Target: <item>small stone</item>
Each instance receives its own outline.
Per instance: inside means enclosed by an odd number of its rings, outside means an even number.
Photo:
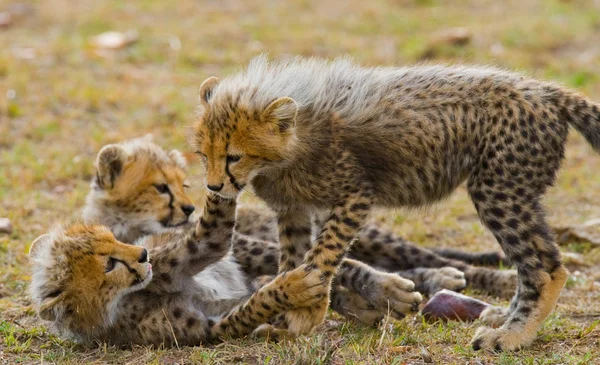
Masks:
[[[138,37],[138,33],[135,31],[130,31],[125,33],[114,31],[110,31],[98,35],[92,38],[91,43],[97,48],[114,50],[121,49],[137,41]]]
[[[13,229],[12,225],[9,219],[7,218],[0,218],[0,233],[4,233],[8,234],[12,233]]]
[[[13,18],[11,14],[7,12],[0,12],[0,28],[7,28],[11,26],[13,21]]]
[[[443,30],[434,34],[431,39],[431,43],[434,45],[441,44],[445,44],[459,46],[465,45],[469,43],[472,37],[471,32],[467,28],[461,27],[456,27]]]

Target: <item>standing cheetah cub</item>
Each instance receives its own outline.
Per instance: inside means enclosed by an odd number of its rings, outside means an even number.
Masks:
[[[212,191],[229,198],[248,185],[277,212],[282,253],[280,271],[295,268],[304,258],[322,268],[330,283],[350,244],[364,225],[371,207],[422,207],[444,199],[466,180],[469,193],[483,223],[494,235],[509,259],[518,269],[519,283],[504,324],[498,329],[481,327],[471,343],[475,349],[513,350],[531,344],[539,327],[555,306],[568,275],[544,215],[541,198],[554,181],[564,153],[569,124],[582,133],[596,150],[600,150],[600,107],[582,96],[554,84],[491,68],[456,66],[421,66],[401,68],[363,68],[343,58],[332,62],[315,59],[295,59],[288,62],[271,63],[263,56],[252,61],[247,69],[220,82],[214,76],[201,84],[199,117],[191,141],[207,166],[206,185]],[[323,320],[329,298],[324,298],[317,307],[286,312],[287,326],[308,332]],[[313,246],[310,238],[311,214],[321,208],[332,212]]]

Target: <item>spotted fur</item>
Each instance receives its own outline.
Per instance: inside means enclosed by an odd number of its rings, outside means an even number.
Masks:
[[[231,196],[248,185],[278,213],[282,271],[294,269],[304,258],[329,277],[333,276],[347,249],[365,223],[371,207],[422,207],[444,199],[465,181],[471,198],[484,225],[491,230],[507,256],[518,269],[518,288],[505,323],[499,329],[479,328],[472,343],[474,348],[513,350],[530,344],[535,338],[539,327],[555,306],[560,292],[568,277],[553,236],[545,220],[541,199],[547,188],[553,184],[562,159],[569,125],[581,132],[594,148],[600,151],[600,107],[583,96],[554,84],[491,68],[459,66],[421,66],[401,68],[363,68],[345,59],[329,62],[317,59],[295,59],[287,62],[269,63],[264,56],[251,61],[247,69],[219,82],[215,77],[207,80],[201,85],[199,119],[194,128],[192,142],[207,167],[206,181],[208,188],[224,196]],[[308,332],[323,319],[325,300],[318,307],[301,315],[288,315],[289,325]],[[311,214],[320,209],[331,210],[329,219],[313,245],[310,237]]]

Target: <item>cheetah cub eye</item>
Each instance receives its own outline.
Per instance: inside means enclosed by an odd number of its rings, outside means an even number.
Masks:
[[[105,273],[107,273],[112,271],[115,269],[117,262],[117,260],[111,257],[109,257],[106,264],[105,269]]]
[[[239,161],[242,157],[243,156],[237,155],[227,155],[226,159],[228,164],[231,164]]]
[[[169,188],[167,184],[155,184],[154,186],[159,193],[161,194],[165,194],[169,192]]]

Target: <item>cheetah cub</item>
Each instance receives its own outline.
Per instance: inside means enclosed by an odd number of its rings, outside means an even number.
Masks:
[[[189,186],[185,175],[186,161],[178,150],[165,151],[152,141],[152,134],[120,143],[106,145],[100,151],[96,159],[96,173],[92,181],[83,212],[83,220],[90,222],[95,222],[108,226],[119,240],[132,243],[141,236],[160,232],[187,224],[195,208],[190,198],[185,191]]]
[[[184,234],[173,232],[152,236],[151,248],[125,244],[117,240],[109,229],[101,225],[74,223],[58,229],[35,240],[30,249],[33,273],[30,288],[31,296],[41,318],[52,322],[63,333],[83,343],[97,341],[126,346],[134,344],[177,345],[197,345],[204,341],[229,335],[238,336],[245,335],[278,313],[311,303],[326,294],[319,274],[300,269],[278,276],[251,297],[240,297],[227,303],[222,302],[218,313],[206,309],[206,297],[195,276],[210,265],[220,260],[229,252],[235,217],[235,201],[209,195],[202,216],[195,228]]]
[[[569,125],[579,130],[596,150],[600,150],[600,107],[583,96],[554,84],[491,68],[458,66],[420,66],[401,68],[361,68],[345,58],[329,62],[317,59],[294,59],[286,62],[272,63],[262,56],[253,60],[246,70],[222,80],[210,77],[201,85],[199,114],[191,141],[207,166],[206,185],[213,192],[228,198],[249,185],[278,215],[281,252],[280,271],[295,268],[303,258],[321,268],[330,283],[350,244],[364,225],[371,207],[422,207],[444,199],[466,180],[469,193],[483,223],[494,235],[509,259],[516,265],[519,275],[518,289],[502,326],[497,329],[479,327],[472,342],[474,349],[514,350],[532,343],[541,324],[554,308],[568,275],[544,216],[541,197],[554,182],[562,159]],[[325,297],[317,310],[297,310],[286,313],[286,324],[307,333],[323,320],[328,301]],[[313,246],[310,236],[311,215],[322,208],[332,212]],[[323,261],[311,260],[318,255]]]

